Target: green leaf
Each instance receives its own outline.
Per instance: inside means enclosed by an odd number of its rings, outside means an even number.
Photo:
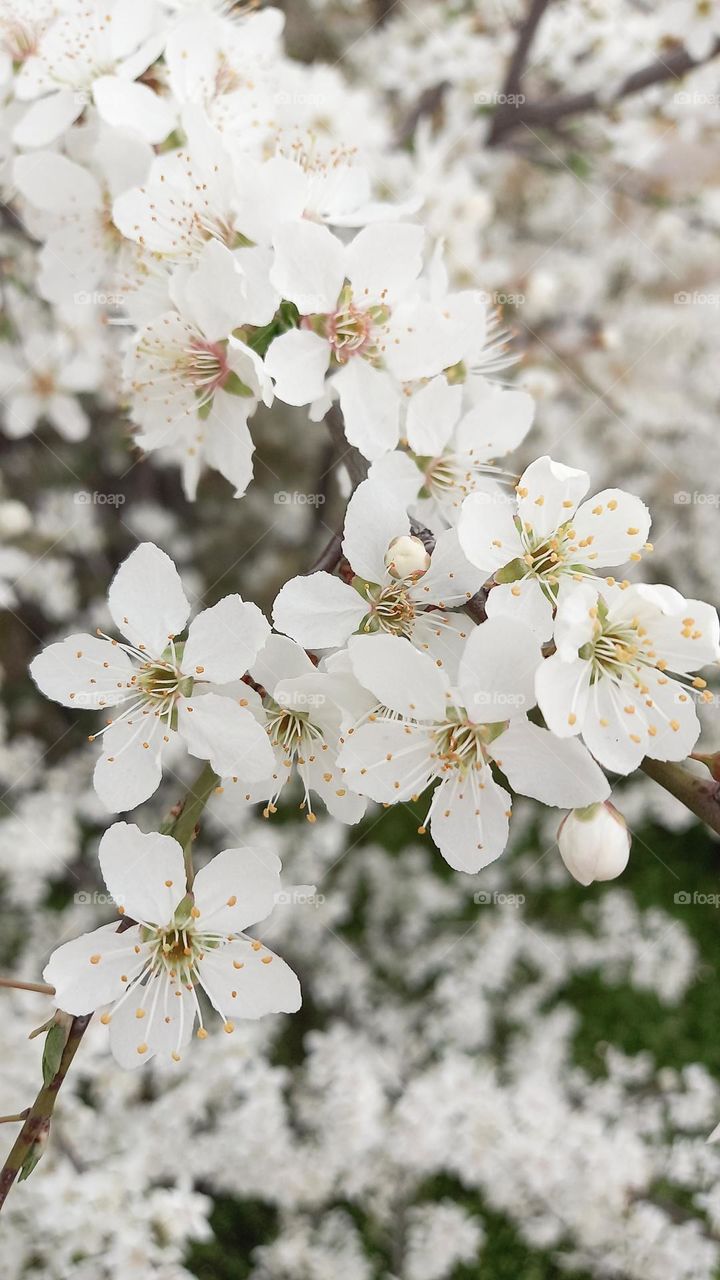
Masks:
[[[42,1065],[43,1082],[47,1087],[58,1072],[67,1038],[67,1027],[55,1023],[50,1029],[46,1038],[43,1052]]]

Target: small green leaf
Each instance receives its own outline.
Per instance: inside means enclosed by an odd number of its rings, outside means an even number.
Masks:
[[[43,1051],[42,1066],[43,1081],[46,1086],[50,1084],[59,1069],[67,1038],[67,1027],[56,1023],[48,1031]]]

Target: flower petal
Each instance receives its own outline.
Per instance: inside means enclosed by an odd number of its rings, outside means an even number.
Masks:
[[[493,756],[514,790],[548,805],[566,808],[582,807],[607,798],[610,793],[610,786],[605,776],[581,742],[576,739],[559,739],[548,731],[524,719],[518,719],[494,741],[491,748]]]
[[[53,952],[43,972],[43,979],[55,987],[55,998],[58,1008],[76,1016],[89,1013],[121,996],[133,974],[140,972],[146,957],[147,945],[140,942],[140,929],[134,926],[118,934],[118,923],[114,922],[65,943]]]
[[[444,719],[446,709],[449,684],[447,676],[438,666],[437,661],[415,649],[408,640],[392,635],[351,636],[348,645],[353,672],[360,683],[374,694],[382,705],[410,719],[435,721]]]
[[[145,646],[152,656],[159,657],[167,646],[169,636],[176,636],[184,629],[190,610],[176,567],[168,555],[152,543],[141,543],[122,564],[111,583],[108,595],[108,605],[115,624],[133,644]]]
[[[276,629],[288,635],[304,648],[321,649],[343,645],[347,639],[358,627],[368,611],[367,601],[351,586],[325,572],[318,572],[304,577],[295,577],[285,584],[276,598],[273,608],[273,622]]]
[[[447,863],[456,870],[471,873],[480,871],[500,856],[507,845],[511,799],[508,793],[494,781],[488,768],[478,771],[471,769],[466,774],[456,773],[441,784],[435,791],[428,821],[433,839]]]
[[[308,330],[294,329],[275,338],[268,349],[265,359],[265,369],[275,383],[275,392],[279,399],[290,405],[306,405],[322,396],[325,389],[325,376],[329,367],[331,351],[328,342],[318,334]]]
[[[249,710],[241,706],[230,697],[208,692],[188,699],[178,698],[178,730],[192,756],[209,761],[216,773],[221,777],[238,776],[250,782],[262,780],[272,772],[274,761],[273,752],[265,731]]]
[[[271,1013],[283,1012],[288,1013],[296,1012],[302,1004],[300,985],[296,975],[282,959],[263,946],[243,940],[234,940],[217,950],[207,951],[198,966],[200,982],[214,1006],[225,1020],[227,1029],[233,1029],[232,1017],[256,1019]]]
[[[243,676],[254,661],[270,633],[270,626],[259,608],[253,603],[244,601],[238,594],[225,597],[214,606],[199,613],[191,622],[182,660],[183,671],[197,679],[218,684],[228,683]]]
[[[62,641],[46,646],[30,665],[30,673],[38,687],[46,696],[65,706],[95,709],[118,704],[127,698],[134,667],[129,657],[119,646],[87,634],[75,634]]]
[[[355,491],[348,504],[344,527],[343,551],[355,574],[372,583],[383,583],[388,577],[385,558],[389,545],[394,538],[410,533],[410,522],[402,504],[396,501],[378,484],[368,479],[362,482]]]
[[[196,927],[201,931],[209,928],[214,932],[238,933],[266,919],[272,911],[281,888],[280,874],[281,864],[277,855],[264,848],[245,848],[224,849],[196,874],[193,886],[195,905],[200,913]]]
[[[116,1061],[125,1069],[135,1069],[156,1055],[177,1061],[190,1040],[197,1011],[194,993],[162,972],[132,990],[119,1006],[110,1011],[110,1047]]]
[[[107,887],[114,900],[128,916],[140,922],[162,926],[168,924],[187,890],[182,847],[173,837],[155,832],[143,833],[136,825],[119,822],[112,825],[102,837],[99,848],[99,864]]]
[[[422,793],[436,775],[435,763],[432,757],[432,742],[426,728],[393,720],[378,720],[363,725],[349,733],[338,756],[338,764],[348,785],[355,791],[379,802],[392,804],[408,800],[414,795]]]
[[[459,670],[459,683],[465,706],[471,719],[477,723],[497,723],[527,712],[535,703],[535,676],[542,659],[541,647],[537,636],[523,623],[507,617],[490,618],[473,630],[467,642]]]

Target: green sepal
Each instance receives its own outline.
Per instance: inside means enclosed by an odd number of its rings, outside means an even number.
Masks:
[[[505,584],[514,582],[523,578],[527,570],[527,567],[521,558],[516,558],[499,570],[494,575],[495,581],[500,584]]]
[[[44,1044],[42,1060],[42,1072],[44,1085],[49,1086],[59,1070],[63,1052],[66,1044],[68,1031],[67,1027],[56,1022],[50,1027]]]
[[[252,397],[254,392],[243,382],[235,372],[231,370],[226,376],[222,384],[222,390],[229,394],[244,397]]]

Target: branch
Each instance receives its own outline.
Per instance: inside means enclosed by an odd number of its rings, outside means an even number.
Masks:
[[[488,145],[494,145],[497,135],[502,129],[501,121],[506,111],[514,114],[514,106],[506,99],[516,99],[519,93],[529,52],[540,22],[550,0],[531,0],[527,16],[520,28],[514,52],[509,65],[502,91],[500,110],[495,114],[488,141]]]
[[[22,1180],[30,1174],[43,1153],[49,1135],[51,1120],[58,1094],[92,1017],[92,1013],[71,1018],[68,1023],[68,1032],[58,1069],[50,1081],[44,1084],[31,1107],[24,1114],[24,1123],[0,1173],[0,1210],[16,1179]],[[193,784],[189,787],[183,800],[173,811],[170,818],[161,828],[164,833],[173,836],[183,847],[189,886],[192,882],[192,863],[190,849],[198,820],[220,780],[207,763]],[[38,984],[21,984],[31,989],[50,992],[52,988],[42,987]]]
[[[343,415],[339,406],[335,402],[328,411],[324,419],[337,453],[336,465],[342,464],[346,469],[349,475],[353,490],[366,478],[369,470],[369,464],[356,447],[348,443],[345,433]]]
[[[708,56],[699,60],[695,59],[681,46],[663,58],[657,58],[625,79],[610,99],[595,90],[559,97],[542,102],[525,101],[517,104],[504,103],[496,113],[488,139],[488,146],[496,145],[508,134],[522,125],[532,124],[549,126],[566,117],[593,111],[605,111],[623,99],[654,85],[673,79],[679,79],[692,70],[710,61],[720,53],[720,39],[717,39]]]
[[[711,778],[707,779],[693,773],[682,764],[671,762],[664,762],[646,758],[641,765],[642,771],[680,801],[720,836],[720,784]]]

